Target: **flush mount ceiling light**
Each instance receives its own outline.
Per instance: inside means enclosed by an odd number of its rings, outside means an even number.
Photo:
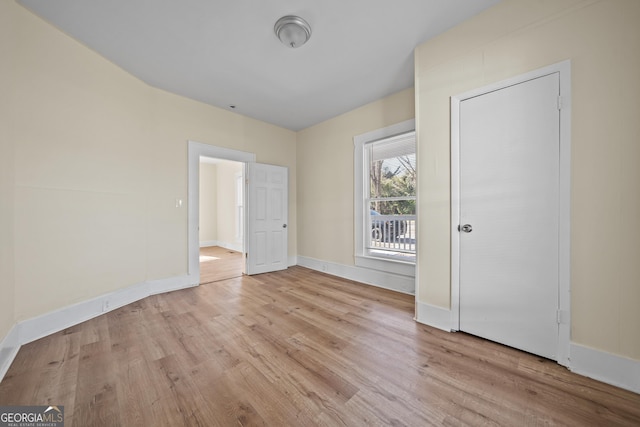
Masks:
[[[300,47],[309,40],[311,33],[311,29],[308,23],[303,19],[297,16],[289,15],[281,18],[275,23],[274,30],[276,35],[282,43],[289,47],[294,48]]]

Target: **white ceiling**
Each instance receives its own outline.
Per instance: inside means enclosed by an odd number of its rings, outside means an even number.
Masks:
[[[229,110],[233,104],[236,112],[293,130],[303,129],[413,85],[414,66],[413,51],[417,45],[495,4],[497,0],[152,0],[17,0],[25,7],[130,73],[153,86]],[[299,15],[311,25],[312,33],[309,43],[293,50],[281,44],[272,30],[277,19],[290,14]]]

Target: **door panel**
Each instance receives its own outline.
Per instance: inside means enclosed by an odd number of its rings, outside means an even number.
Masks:
[[[288,215],[288,169],[284,167],[254,163],[248,163],[247,167],[248,171],[248,199],[247,236],[249,240],[246,269],[247,274],[257,274],[286,269],[288,265],[287,258],[288,249],[287,245],[288,237],[287,227]]]
[[[471,225],[471,232],[460,232],[460,330],[556,360],[558,337],[557,312],[558,308],[559,168],[559,113],[557,101],[559,93],[559,75],[555,73],[462,101],[460,105],[460,223]]]

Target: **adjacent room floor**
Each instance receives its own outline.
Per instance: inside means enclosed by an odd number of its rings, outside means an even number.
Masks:
[[[200,284],[215,282],[236,277],[240,277],[243,273],[243,258],[242,253],[221,247],[217,246],[205,247],[200,248]]]

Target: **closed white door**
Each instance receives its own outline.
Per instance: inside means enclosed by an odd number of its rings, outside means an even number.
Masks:
[[[559,87],[559,74],[555,73],[465,100],[460,103],[460,228],[459,324],[460,330],[555,360],[558,348],[559,241],[559,147],[560,121],[558,105]]]
[[[248,186],[247,211],[247,237],[249,241],[247,246],[246,263],[246,273],[250,275],[282,270],[288,267],[287,257],[288,249],[288,169],[285,167],[255,163],[247,163]]]

